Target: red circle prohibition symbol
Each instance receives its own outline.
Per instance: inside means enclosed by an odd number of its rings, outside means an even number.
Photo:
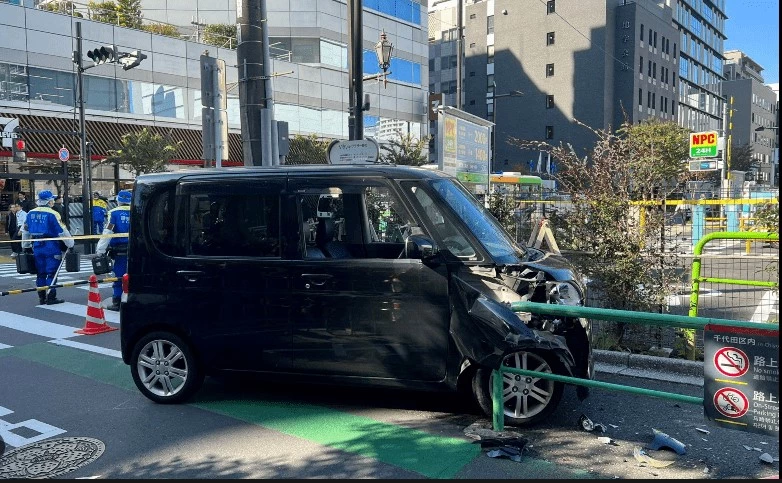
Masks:
[[[729,377],[741,377],[749,370],[749,360],[747,355],[739,349],[731,347],[724,347],[715,352],[713,361],[715,368],[722,374]]]
[[[747,398],[742,392],[735,388],[727,387],[716,391],[713,401],[715,408],[723,415],[730,418],[739,418],[743,416],[747,413],[749,406],[749,402]]]

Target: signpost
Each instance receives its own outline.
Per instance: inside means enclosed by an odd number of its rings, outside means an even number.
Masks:
[[[707,418],[719,426],[779,437],[779,331],[715,326],[707,326],[704,330],[704,413]]]
[[[689,160],[689,172],[698,171],[713,171],[721,169],[721,162],[717,160],[699,160]]]
[[[699,158],[716,157],[718,154],[718,133],[715,131],[692,133],[690,135],[690,158]]]
[[[379,147],[376,141],[370,138],[365,139],[349,140],[335,140],[331,142],[327,149],[327,154],[330,164],[354,164],[377,163],[379,159]]]
[[[463,111],[444,106],[442,111],[438,112],[438,138],[442,144],[438,152],[438,166],[445,172],[454,176],[469,187],[475,195],[488,194],[490,169],[490,129],[493,124]]]
[[[67,162],[70,158],[70,154],[68,149],[64,147],[62,147],[58,152],[58,157],[61,162]]]

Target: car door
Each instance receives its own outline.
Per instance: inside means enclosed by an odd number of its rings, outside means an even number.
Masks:
[[[298,198],[302,229],[301,260],[291,261],[293,299],[299,304],[293,318],[294,367],[296,371],[337,376],[356,376],[428,381],[439,381],[445,377],[449,337],[449,313],[447,277],[418,260],[404,258],[404,231],[415,224],[390,183],[381,178],[328,178],[290,179],[289,188]],[[322,239],[322,230],[317,230],[314,241],[309,227],[313,220],[307,220],[313,212],[338,227],[327,241]],[[325,194],[330,194],[335,211],[326,214],[312,209]],[[334,258],[329,243],[338,243],[349,252],[349,257]],[[323,219],[314,221],[317,226],[323,226]]]
[[[290,368],[292,346],[290,324],[289,273],[282,256],[283,248],[281,202],[286,183],[285,176],[278,177],[246,178],[236,180],[213,182],[192,181],[180,185],[179,192],[188,221],[185,237],[186,261],[176,272],[176,277],[187,293],[185,309],[200,322],[202,343],[213,366],[223,369],[271,371]]]

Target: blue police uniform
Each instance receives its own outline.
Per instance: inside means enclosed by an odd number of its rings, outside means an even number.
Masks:
[[[39,206],[31,210],[27,215],[23,229],[23,247],[28,250],[31,246],[34,255],[37,274],[36,281],[36,287],[51,286],[63,255],[63,243],[67,249],[73,247],[74,243],[73,239],[63,240],[49,240],[35,241],[39,239],[66,237],[71,237],[70,233],[62,222],[58,213],[50,207],[55,199],[49,190],[44,190],[39,193],[37,205]],[[63,302],[56,298],[56,289],[50,289],[48,299],[43,291],[38,292],[41,303],[53,304]]]
[[[127,259],[128,237],[115,237],[111,238],[102,238],[95,251],[100,254],[104,253],[108,246],[113,259],[113,270],[114,274],[119,280],[113,282],[113,295],[112,306],[107,308],[111,310],[119,310],[119,305],[122,294],[122,284],[121,279],[127,270]],[[117,196],[117,202],[120,205],[108,212],[108,226],[104,229],[103,234],[112,234],[129,233],[130,225],[130,207],[131,193],[127,190],[121,190]]]

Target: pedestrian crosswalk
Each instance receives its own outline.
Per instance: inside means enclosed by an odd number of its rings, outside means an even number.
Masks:
[[[80,285],[58,288],[58,297],[66,299],[64,303],[52,305],[40,305],[34,292],[23,293],[0,297],[0,352],[19,346],[39,342],[47,342],[120,358],[118,332],[111,332],[102,337],[98,337],[80,334],[75,331],[84,327],[86,318],[89,284]],[[35,276],[21,275],[16,272],[15,264],[0,264],[0,284],[11,289],[27,289],[35,286]],[[80,272],[69,272],[59,277],[59,282],[87,280],[93,274],[91,261],[81,261]],[[111,282],[98,283],[104,307],[111,303]],[[118,312],[104,310],[104,319],[110,326],[117,327],[120,322]]]

